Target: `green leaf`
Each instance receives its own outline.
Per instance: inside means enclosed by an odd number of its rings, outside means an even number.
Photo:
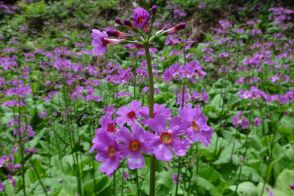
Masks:
[[[285,196],[288,195],[290,196],[294,194],[293,190],[290,189],[289,185],[293,183],[294,177],[294,170],[284,169],[281,174],[277,177],[275,186],[275,190],[283,192]]]
[[[257,195],[257,188],[252,182],[246,181],[247,182],[242,182],[238,187],[237,192],[239,196],[253,196]],[[229,189],[233,191],[235,191],[236,187],[236,185],[232,186],[230,186]]]

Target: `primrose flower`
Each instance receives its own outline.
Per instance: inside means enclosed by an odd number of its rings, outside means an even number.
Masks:
[[[97,133],[96,134],[95,138],[91,141],[93,142],[93,146],[91,147],[90,152],[92,152],[95,150],[97,151],[96,160],[101,162],[100,171],[101,172],[107,174],[105,175],[111,176],[113,173],[118,167],[120,163],[121,157],[119,146],[115,139],[114,135],[110,133],[105,131],[102,131]]]
[[[133,15],[134,25],[138,28],[142,29],[143,30],[147,27],[149,19],[150,19],[150,14],[144,9],[140,7],[135,9],[134,8]]]
[[[92,33],[91,34],[92,38],[92,42],[91,43],[94,48],[93,49],[93,54],[99,56],[103,55],[106,51],[107,45],[112,44],[117,44],[123,40],[119,39],[112,39],[108,38],[108,34],[104,31],[102,32],[96,29],[92,29]]]
[[[173,156],[173,152],[178,156],[183,156],[187,153],[186,152],[189,147],[189,143],[185,140],[179,137],[184,136],[185,131],[181,128],[180,118],[174,118],[170,121],[170,125],[171,126],[167,127],[167,121],[164,117],[160,116],[156,117],[148,120],[147,124],[151,130],[155,132],[155,135],[147,131],[145,137],[146,141],[146,145],[152,149],[155,156],[158,160],[167,161],[168,161],[172,160]]]
[[[100,122],[101,128],[97,129],[96,132],[101,131],[106,131],[110,133],[115,133],[117,130],[116,126],[116,122],[115,118],[114,121],[111,116],[111,114],[107,113],[109,114],[107,114],[100,119]]]
[[[257,116],[254,120],[254,125],[256,126],[260,126],[262,123],[262,119],[258,117]]]
[[[0,183],[0,192],[3,192],[5,187],[3,183],[1,181]]]
[[[129,169],[138,169],[144,167],[145,162],[142,153],[148,153],[149,151],[145,145],[145,143],[144,130],[138,125],[136,125],[132,127],[132,132],[128,129],[125,127],[121,127],[119,132],[117,134],[117,140],[122,143],[119,144],[121,151],[121,155],[124,157],[128,157],[127,160],[128,165]]]
[[[248,119],[243,116],[243,112],[239,112],[234,116],[232,118],[232,122],[233,126],[237,128],[237,127],[241,126],[243,128],[241,129],[245,129],[249,128],[249,123]]]
[[[212,137],[213,131],[211,127],[207,125],[207,121],[205,116],[202,112],[202,110],[199,105],[195,108],[192,108],[192,104],[189,104],[184,107],[185,108],[179,109],[179,115],[183,121],[185,126],[187,127],[187,134],[191,143],[196,141],[200,141],[203,145],[207,147],[210,143]]]
[[[165,118],[170,118],[171,116],[171,111],[168,107],[167,109],[164,104],[154,104],[154,113],[153,111],[154,117],[161,116],[163,116]],[[143,106],[140,111],[141,116],[147,119],[149,116],[149,108],[147,106]]]
[[[137,119],[141,116],[140,112],[141,108],[141,103],[135,100],[128,105],[130,106],[122,106],[117,112],[118,117],[117,118],[116,122],[120,125],[122,125],[125,123],[127,123],[128,126],[133,126],[136,122]]]

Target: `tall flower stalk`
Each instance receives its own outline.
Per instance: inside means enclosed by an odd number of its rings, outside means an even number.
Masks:
[[[156,173],[155,166],[157,160],[164,161],[171,161],[175,155],[179,157],[184,156],[192,143],[199,141],[206,146],[210,143],[211,137],[213,132],[212,128],[207,125],[207,120],[203,113],[200,105],[194,108],[191,104],[185,105],[184,97],[178,112],[179,116],[172,116],[171,109],[166,107],[164,104],[160,105],[155,103],[154,96],[155,92],[154,83],[154,76],[151,53],[151,46],[156,38],[173,34],[185,28],[185,23],[180,23],[170,28],[164,28],[153,34],[152,30],[156,12],[156,6],[152,6],[152,17],[147,11],[142,8],[135,8],[132,20],[115,18],[115,20],[125,32],[121,32],[117,30],[102,32],[96,29],[92,30],[93,55],[103,55],[106,51],[108,45],[117,44],[127,44],[131,48],[136,48],[144,52],[146,63],[141,63],[147,67],[142,67],[144,74],[147,68],[146,76],[148,81],[148,107],[144,106],[141,102],[134,100],[127,105],[111,111],[105,111],[105,115],[101,118],[100,123],[101,127],[96,130],[96,135],[92,141],[93,144],[89,153],[97,151],[96,160],[102,162],[99,170],[109,176],[114,175],[122,160],[127,159],[128,168],[132,170],[136,170],[144,167],[145,161],[143,153],[149,155],[150,159],[150,167],[149,196],[155,196],[156,178]],[[202,69],[201,65],[196,61],[192,61],[186,64],[186,59],[182,71],[184,81],[187,79],[194,81],[202,77],[206,74]],[[183,84],[183,97],[185,96],[185,81]],[[179,161],[178,172],[179,174],[180,166],[181,160]],[[151,17],[151,25],[148,24]],[[138,181],[137,182],[137,188],[139,188]],[[110,35],[115,38],[109,38]],[[194,80],[190,78],[194,76]]]
[[[154,81],[152,65],[151,57],[149,47],[149,40],[147,40],[144,45],[145,52],[148,69],[148,75],[149,93],[149,117],[152,118],[154,117]],[[154,155],[151,156],[150,167],[150,177],[149,194],[150,196],[154,196],[155,194],[155,164],[156,160]]]

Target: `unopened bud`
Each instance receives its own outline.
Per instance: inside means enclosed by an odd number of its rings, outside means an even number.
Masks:
[[[155,15],[157,11],[157,6],[155,5],[153,5],[151,9],[152,13],[152,15]]]
[[[131,21],[126,19],[123,21],[124,25],[125,25],[131,28],[133,28],[134,27]]]
[[[123,21],[119,18],[117,17],[116,16],[115,21],[116,23],[122,26],[124,25]]]
[[[109,29],[105,31],[107,32],[106,33],[110,36],[118,38],[122,38],[126,37],[126,34],[115,29]]]
[[[186,24],[182,22],[182,23],[177,24],[175,27],[175,29],[176,31],[185,29],[186,25]]]
[[[184,29],[186,25],[184,24],[186,23],[180,23],[168,29],[163,31],[163,33],[169,34],[173,34],[180,30]]]

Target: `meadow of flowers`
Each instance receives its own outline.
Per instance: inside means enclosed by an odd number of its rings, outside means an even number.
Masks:
[[[294,16],[294,6],[269,1],[255,2],[220,0],[191,1],[169,0],[140,1],[96,0],[33,1],[22,0],[13,2],[0,1],[0,158],[0,195],[107,195],[200,195],[289,196],[294,195]]]

